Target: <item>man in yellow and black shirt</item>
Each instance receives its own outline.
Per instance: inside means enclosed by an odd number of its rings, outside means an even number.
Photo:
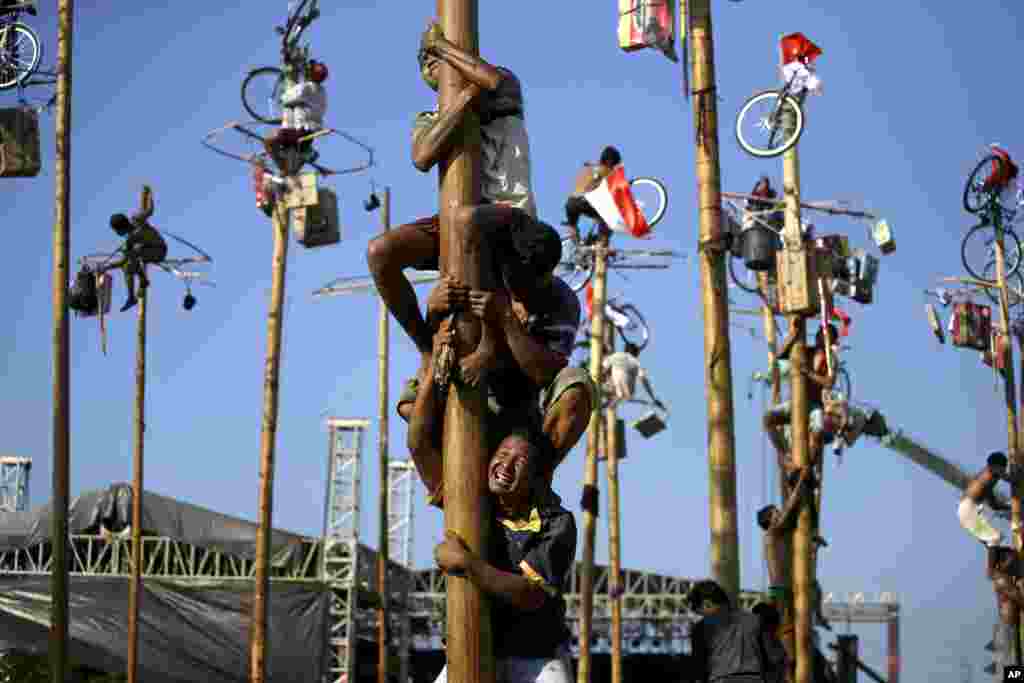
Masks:
[[[435,561],[446,573],[464,576],[492,597],[491,614],[498,683],[572,683],[567,647],[570,634],[565,623],[566,606],[563,595],[575,555],[577,533],[573,515],[562,507],[559,499],[547,485],[545,475],[551,455],[547,440],[536,426],[504,434],[488,464],[488,486],[494,502],[489,548],[485,557],[476,556],[453,531],[435,548]],[[440,430],[445,404],[437,390],[432,371],[428,371],[412,412],[408,438],[412,458],[428,491],[430,504],[443,507],[443,460],[439,446]],[[446,669],[438,677],[435,683],[447,683]]]

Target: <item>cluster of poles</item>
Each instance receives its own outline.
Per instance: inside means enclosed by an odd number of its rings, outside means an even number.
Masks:
[[[711,0],[687,1],[690,29],[697,177],[709,481],[711,576],[735,599],[740,589],[737,523],[734,415],[725,251],[717,247],[723,235]],[[53,287],[53,425],[52,605],[49,656],[53,683],[68,680],[68,584],[67,515],[69,500],[69,314],[68,310],[71,86],[74,0],[59,0],[56,96],[56,178]],[[272,283],[264,374],[258,525],[250,651],[250,682],[265,683],[269,558],[285,273],[288,239],[286,209],[278,202],[271,217],[273,230]],[[459,534],[475,553],[485,548],[489,502],[486,483],[487,443],[482,417],[486,400],[480,388],[455,384],[448,394],[444,434],[445,527]],[[598,503],[598,459],[604,437],[610,493],[610,564],[612,587],[620,585],[617,472],[619,449],[614,408],[603,415],[599,399],[590,420],[583,489],[583,542],[578,683],[590,683],[595,534]],[[461,683],[493,683],[495,674],[488,602],[482,592],[463,576],[447,578],[447,659],[449,679]],[[476,288],[483,277],[480,261],[449,236],[456,208],[479,204],[479,149],[457,144],[440,166],[441,270]],[[796,663],[794,683],[811,683],[813,670],[814,519],[810,501],[802,502],[792,544],[791,587]],[[143,288],[138,309],[137,379],[128,680],[137,681],[141,543],[146,321],[147,297]],[[437,14],[445,37],[463,50],[478,54],[478,0],[437,0]],[[606,239],[595,250],[590,366],[593,378],[600,379],[605,348],[605,305],[608,244]],[[809,465],[809,394],[806,377],[792,372],[792,461],[798,468]],[[784,241],[800,241],[800,187],[798,150],[796,145],[783,155],[785,206]],[[386,682],[388,633],[386,571],[388,556],[386,506],[381,507],[379,575],[381,601],[378,638],[380,683]],[[387,492],[387,312],[382,302],[379,327],[380,342],[381,492]],[[1013,460],[1020,465],[1014,379],[1010,369],[1006,383],[1009,447]],[[612,598],[612,683],[621,683],[621,599]],[[443,69],[439,91],[441,108],[453,100],[463,85],[455,69]],[[1001,233],[997,235],[997,268],[1003,326],[1009,323]],[[804,319],[793,315],[789,323],[798,327],[790,358],[795,365],[806,362]],[[479,333],[478,322],[459,319],[458,348],[471,349]],[[775,314],[766,305],[763,317],[774,368]],[[1013,485],[1013,524],[1020,524],[1020,484]],[[389,196],[385,194],[383,223],[389,227]],[[465,141],[474,139],[467,126]]]

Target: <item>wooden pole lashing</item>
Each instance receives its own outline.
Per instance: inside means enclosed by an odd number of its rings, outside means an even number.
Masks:
[[[445,529],[457,533],[475,554],[486,557],[488,524],[491,512],[487,485],[488,443],[485,430],[486,398],[481,388],[454,381],[448,392],[443,435],[444,471],[443,475]],[[441,270],[472,289],[493,289],[492,274],[484,269],[479,250],[467,248],[453,225],[457,209],[480,204],[480,163],[479,122],[473,113],[461,125],[461,136],[439,165],[440,194]],[[495,676],[489,598],[465,577],[448,576],[446,580],[447,618],[447,677],[454,683],[493,683]],[[437,15],[445,39],[471,54],[478,54],[478,0],[437,0]],[[463,357],[476,346],[480,336],[480,323],[466,315],[457,315],[456,359]],[[448,64],[442,62],[439,83],[439,104],[442,108],[451,105],[465,84],[459,73]]]
[[[605,344],[605,312],[608,246],[608,235],[603,233],[593,251],[594,257],[593,290],[591,324],[590,371],[596,390],[596,400],[594,404],[588,429],[587,452],[581,505],[583,512],[583,532],[582,575],[580,579],[581,604],[579,614],[579,640],[578,683],[590,683],[591,669],[591,643],[593,608],[594,557],[596,534],[596,523],[599,507],[598,468],[598,456],[601,445],[601,432],[603,393],[602,372]]]
[[[715,82],[714,54],[710,0],[696,0],[690,4],[693,54],[694,128],[697,133],[695,157],[698,186],[700,265],[704,336],[704,354],[709,462],[710,552],[712,576],[733,599],[738,598],[740,585],[736,500],[735,443],[729,317],[725,258],[729,257],[721,247],[721,190],[718,136],[717,93]]]
[[[389,460],[388,425],[389,333],[389,312],[385,303],[381,299],[378,326],[378,423],[379,509],[379,543],[377,572],[378,590],[381,601],[378,613],[378,683],[388,683],[388,671],[390,611],[390,588],[388,584],[389,544],[388,522],[389,496],[388,466]],[[390,188],[385,188],[383,193],[382,214],[382,227],[385,232],[390,229]]]
[[[67,519],[69,500],[70,442],[69,429],[69,394],[70,390],[68,300],[70,236],[69,221],[70,196],[72,51],[74,0],[59,0],[56,92],[55,159],[55,216],[53,237],[54,265],[52,278],[53,304],[53,387],[52,440],[53,458],[52,481],[52,512],[50,534],[52,553],[49,649],[51,683],[65,683],[68,672],[68,596]]]
[[[251,630],[250,657],[250,683],[264,683],[266,679],[267,623],[269,592],[269,560],[272,525],[274,467],[279,398],[280,355],[283,323],[285,283],[288,243],[288,218],[282,200],[275,201],[272,219],[274,241],[272,263],[272,282],[267,331],[267,348],[265,360],[261,441],[259,506],[255,567],[255,581]]]
[[[134,426],[134,454],[131,534],[132,538],[131,576],[129,596],[128,653],[127,683],[136,683],[138,679],[138,663],[139,633],[138,624],[141,596],[143,589],[141,574],[142,562],[142,511],[143,507],[145,420],[146,353],[148,287],[142,287],[138,297],[135,415]]]

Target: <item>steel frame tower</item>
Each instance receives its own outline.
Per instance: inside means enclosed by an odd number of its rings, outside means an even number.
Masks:
[[[328,418],[329,445],[327,463],[327,484],[322,561],[323,565],[322,574],[331,589],[327,641],[327,670],[330,683],[346,683],[356,680],[357,648],[356,610],[358,599],[358,573],[361,483],[361,465],[364,436],[370,422],[365,419]]]
[[[29,504],[29,486],[32,460],[27,458],[8,456],[0,456],[0,512],[14,512],[27,511]]]
[[[412,633],[409,603],[413,580],[413,494],[416,472],[414,464],[410,460],[393,461],[388,462],[388,539],[390,559],[408,571],[397,574],[403,578],[395,588],[401,607],[394,613],[397,629],[391,631],[398,634],[398,652],[400,664],[400,683],[408,683],[411,669],[410,665]]]

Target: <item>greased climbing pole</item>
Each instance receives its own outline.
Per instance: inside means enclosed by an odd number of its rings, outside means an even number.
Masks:
[[[53,291],[53,412],[52,435],[53,455],[51,541],[53,555],[51,575],[51,604],[49,650],[51,683],[65,683],[67,677],[68,599],[67,518],[69,499],[69,358],[68,354],[69,332],[68,324],[69,240],[71,88],[72,70],[72,44],[74,0],[60,0],[58,6],[58,72],[56,92],[56,138],[55,171],[56,182],[55,203]]]
[[[596,521],[599,509],[598,480],[598,454],[602,444],[601,424],[604,419],[601,408],[603,391],[601,379],[605,345],[605,313],[608,249],[608,233],[603,231],[594,250],[593,292],[590,347],[590,371],[596,390],[594,403],[587,433],[587,451],[581,505],[583,512],[583,536],[582,571],[580,589],[581,599],[579,633],[578,683],[590,683],[591,667],[591,643],[593,604],[594,557],[596,534]]]
[[[725,253],[721,247],[721,191],[714,56],[710,0],[695,0],[688,4],[691,14],[693,61],[694,127],[696,131],[696,168],[698,183],[700,266],[704,328],[704,361],[707,403],[707,418],[709,459],[710,551],[712,577],[735,599],[739,592],[739,561],[737,528],[734,417],[732,395],[731,355]]]
[[[812,683],[814,649],[812,634],[814,609],[815,569],[813,557],[814,518],[809,497],[804,497],[800,503],[796,529],[793,535],[791,573],[793,596],[794,630],[796,665],[794,683]],[[789,315],[791,330],[795,325],[796,340],[790,353],[792,390],[791,429],[790,441],[792,463],[799,467],[810,466],[808,379],[799,369],[806,368],[807,357],[805,320],[801,315]],[[803,252],[806,264],[806,248],[802,239],[800,205],[800,173],[797,143],[783,154],[783,172],[785,212],[782,259]]]
[[[142,287],[139,296],[137,326],[135,418],[134,423],[134,450],[131,536],[132,540],[131,559],[131,575],[129,597],[127,683],[136,683],[138,679],[138,653],[139,637],[138,622],[143,585],[141,577],[142,559],[142,540],[141,536],[142,520],[144,473],[145,407],[146,345],[148,295],[149,287]],[[142,264],[144,278],[146,265]]]
[[[276,201],[271,216],[274,242],[272,261],[272,283],[267,328],[267,347],[264,372],[263,409],[261,434],[260,483],[258,510],[258,523],[255,564],[255,578],[250,647],[250,683],[263,683],[266,679],[266,648],[269,581],[269,548],[272,525],[273,495],[276,437],[279,401],[279,377],[287,251],[289,242],[287,209],[282,201]],[[282,168],[281,172],[286,176],[295,171],[290,168]],[[290,76],[286,76],[286,88],[293,85]]]
[[[488,453],[485,429],[486,400],[482,389],[453,380],[448,394],[443,437],[444,469],[443,475],[445,528],[458,534],[475,554],[486,557],[488,521],[490,512],[486,478]],[[491,289],[493,283],[485,282],[479,249],[468,249],[453,225],[458,208],[478,204],[480,195],[480,163],[479,122],[471,115],[462,125],[461,138],[439,165],[440,197],[440,269],[473,289]],[[446,580],[447,610],[447,655],[448,679],[454,683],[493,683],[495,678],[489,603],[487,597],[465,577],[448,576]],[[437,14],[444,37],[456,46],[473,54],[478,54],[478,0],[437,0]],[[459,315],[457,319],[456,360],[472,351],[480,337],[480,325],[468,315]],[[451,105],[466,84],[458,72],[445,62],[440,68],[439,103],[441,108]]]

